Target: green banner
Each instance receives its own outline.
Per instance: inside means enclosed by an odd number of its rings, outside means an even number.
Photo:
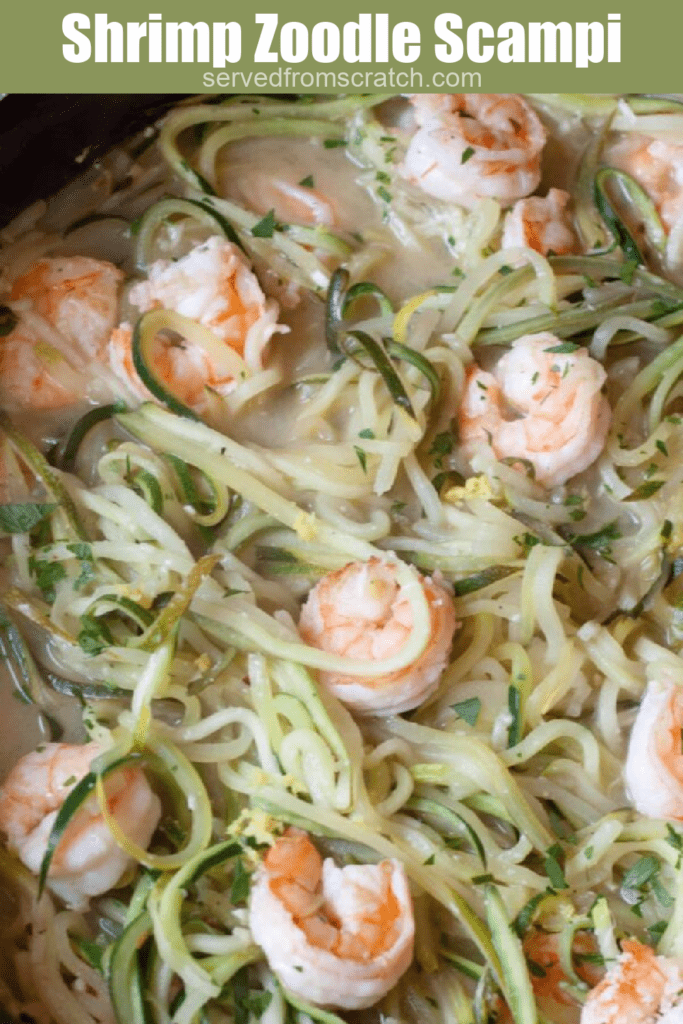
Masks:
[[[276,4],[240,5],[210,0],[165,0],[142,6],[139,0],[93,3],[88,0],[39,0],[31,4],[6,3],[0,40],[1,83],[4,92],[279,92],[283,93],[481,91],[630,92],[680,92],[683,4],[662,0],[637,3],[632,0],[574,0],[570,5],[543,0],[464,2],[426,0],[416,5],[405,0],[325,7],[313,0],[281,0]]]

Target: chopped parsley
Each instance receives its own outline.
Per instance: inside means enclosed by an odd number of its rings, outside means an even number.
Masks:
[[[475,726],[477,722],[481,709],[481,700],[477,696],[451,705],[456,714],[470,726]]]
[[[252,236],[262,238],[271,238],[278,226],[275,217],[274,209],[271,209],[251,230]]]

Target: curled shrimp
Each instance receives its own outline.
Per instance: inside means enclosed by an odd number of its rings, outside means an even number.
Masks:
[[[561,189],[551,188],[546,197],[531,196],[517,201],[505,218],[501,245],[503,249],[521,246],[530,248],[541,254],[546,255],[551,252],[558,256],[577,252],[577,239],[566,208],[571,196]]]
[[[636,809],[647,817],[683,821],[683,755],[681,751],[681,730],[683,726],[683,688],[668,679],[649,682],[631,731],[625,769],[626,786]]]
[[[491,448],[498,459],[530,466],[537,481],[548,487],[560,485],[592,464],[601,452],[610,425],[611,409],[601,390],[606,378],[604,368],[583,349],[568,353],[552,352],[561,344],[558,338],[547,332],[518,338],[489,374],[475,366],[469,369],[459,412],[459,435],[464,455],[470,460],[482,446]]]
[[[615,145],[609,152],[610,163],[631,175],[640,185],[654,203],[666,231],[670,232],[674,225],[683,216],[683,146],[634,134]]]
[[[197,322],[212,331],[226,347],[242,356],[250,370],[261,370],[265,348],[274,334],[288,329],[277,323],[279,309],[275,301],[264,296],[257,279],[247,265],[237,247],[218,236],[213,236],[175,262],[160,260],[151,265],[147,280],[132,286],[128,298],[142,313],[157,308],[166,308]],[[195,343],[187,342],[182,344],[157,336],[153,356],[156,371],[182,401],[199,411],[203,410],[206,386],[222,394],[228,394],[235,386],[234,375],[224,366],[218,366],[212,355]],[[121,382],[142,398],[150,397],[134,369],[131,350],[132,330],[128,324],[121,324],[111,335],[108,352],[109,364]]]
[[[375,865],[350,865],[339,869],[331,858],[323,860],[305,833],[290,829],[268,852],[252,884],[250,902],[250,927],[255,940],[264,950],[269,964],[284,986],[297,996],[317,1005],[359,1010],[373,1005],[390,990],[409,967],[413,957],[414,923],[411,898],[404,868],[397,860],[387,860]]]
[[[0,400],[6,408],[55,410],[73,404],[82,398],[88,384],[81,371],[90,363],[101,359],[116,318],[119,286],[123,274],[110,263],[79,256],[41,259],[13,282],[9,299],[18,321],[14,329],[0,340]]]
[[[396,566],[373,557],[366,563],[354,562],[322,578],[310,593],[301,613],[298,631],[308,644],[328,652],[353,658],[380,660],[398,653],[413,629],[411,607],[396,578]],[[430,636],[424,651],[415,661],[404,668],[385,675],[365,678],[329,672],[320,672],[321,682],[347,706],[358,712],[379,715],[400,713],[416,707],[434,692],[447,662],[456,623],[452,597],[442,585],[429,578],[419,577],[430,608]]]
[[[674,959],[656,955],[652,949],[635,941],[627,940],[622,943],[622,953],[600,983],[590,991],[582,1010],[580,1024],[677,1024],[683,1019],[683,1002],[680,997],[683,989],[683,965]]]
[[[15,302],[29,298],[38,313],[43,317],[69,342],[87,356],[98,358],[114,324],[117,311],[118,291],[123,274],[111,263],[80,256],[41,259],[13,283],[10,299]]]
[[[535,112],[521,96],[512,94],[426,94],[410,96],[418,128],[411,140],[400,173],[431,196],[472,208],[483,198],[491,197],[507,205],[533,192],[540,182],[540,158],[547,134]]]
[[[276,219],[280,222],[313,226],[332,226],[335,222],[335,211],[330,201],[311,185],[310,187],[264,171],[251,171],[237,181],[230,188],[231,194],[257,212],[265,215],[272,210]]]
[[[39,872],[50,834],[61,805],[75,785],[88,773],[93,759],[102,751],[98,744],[75,745],[50,743],[20,759],[10,773],[0,791],[0,828],[6,833],[9,846],[33,873]],[[99,895],[113,888],[133,861],[117,844],[100,811],[95,794],[91,794],[71,819],[53,855],[48,876],[49,884],[58,896],[75,909],[85,909],[91,896]],[[132,766],[123,766],[106,778],[105,786],[108,808],[133,842],[146,847],[160,819],[161,805],[141,770]]]

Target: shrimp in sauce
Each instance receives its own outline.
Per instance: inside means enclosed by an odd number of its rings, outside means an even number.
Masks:
[[[604,368],[582,348],[570,353],[553,352],[561,342],[549,332],[524,336],[516,340],[490,373],[474,366],[469,369],[459,412],[459,435],[464,455],[470,460],[482,445],[492,449],[497,459],[519,460],[521,470],[526,462],[532,466],[536,480],[547,487],[560,485],[592,464],[602,451],[611,420],[610,406],[601,389],[606,379]]]
[[[323,860],[305,833],[291,828],[268,852],[252,884],[250,902],[250,925],[255,941],[263,948],[270,966],[285,987],[303,999],[317,1005],[361,1010],[374,1004],[392,989],[413,961],[414,923],[411,898],[404,868],[398,861],[388,860],[376,865],[349,865],[339,869],[331,858]]]
[[[299,631],[306,643],[328,652],[353,658],[380,661],[397,653],[406,642],[412,630],[411,607],[396,579],[395,565],[374,558],[366,563],[352,563],[323,577],[310,593],[301,613]],[[429,578],[419,577],[430,608],[430,636],[425,650],[415,661],[404,668],[388,674],[366,678],[327,672],[320,672],[321,682],[346,706],[361,713],[381,715],[401,713],[417,706],[434,692],[447,662],[456,623],[452,597],[442,585]]]
[[[472,209],[482,199],[489,197],[508,205],[534,191],[540,180],[540,158],[546,139],[545,131],[535,112],[521,96],[510,94],[424,94],[410,97],[418,127],[410,142],[401,170],[402,175],[431,196]]]
[[[641,703],[631,732],[625,770],[625,782],[632,801],[638,812],[648,817],[683,821],[683,755],[681,751],[681,730],[683,726],[683,688],[670,680],[650,681]]]
[[[610,162],[633,177],[653,201],[666,231],[670,231],[683,214],[683,146],[639,135],[629,137],[613,146],[609,153]]]
[[[8,300],[18,320],[14,329],[0,340],[0,400],[9,409],[57,410],[73,404],[83,397],[88,383],[81,373],[88,363],[102,361],[109,336],[116,320],[119,287],[123,274],[108,262],[77,256],[73,257],[41,259],[13,282]]]
[[[90,771],[91,761],[103,751],[98,744],[75,745],[50,743],[20,759],[10,773],[0,791],[0,828],[6,833],[9,846],[33,873],[39,872],[50,834],[60,808],[70,791]],[[48,882],[57,895],[75,909],[86,909],[89,898],[106,892],[113,888],[133,861],[117,844],[100,811],[94,792],[84,802],[69,823],[54,853],[48,876]],[[147,848],[161,816],[161,805],[140,768],[124,766],[107,777],[105,788],[109,810],[132,841]]]
[[[557,255],[564,255],[576,252],[578,247],[575,233],[571,224],[567,209],[570,198],[568,192],[551,187],[546,197],[532,196],[517,201],[505,218],[501,245],[503,249],[521,246],[530,248],[543,255],[550,253]]]
[[[680,996],[683,989],[683,965],[674,959],[656,955],[652,949],[635,941],[627,940],[622,943],[622,953],[600,983],[589,994],[582,1010],[580,1024],[677,1024],[683,1021],[683,1001]]]
[[[311,226],[334,226],[336,220],[334,208],[330,200],[312,186],[292,182],[283,177],[278,177],[262,171],[252,171],[230,187],[230,192],[250,209],[265,215],[272,210],[277,221],[292,224]]]
[[[256,278],[234,244],[214,235],[175,262],[160,259],[150,266],[147,280],[134,285],[129,292],[129,301],[143,313],[155,308],[166,308],[193,320],[212,331],[223,345],[242,356],[250,370],[262,369],[264,351],[274,333],[285,332],[287,328],[277,323],[279,310],[276,302],[265,297]],[[204,401],[204,388],[208,386],[221,394],[228,394],[235,386],[234,374],[225,366],[218,365],[212,355],[195,343],[186,342],[181,345],[157,337],[153,356],[156,370],[174,393],[190,406],[202,412]],[[119,378],[141,398],[150,397],[134,369],[131,350],[132,328],[124,322],[111,336],[108,356],[110,365]]]

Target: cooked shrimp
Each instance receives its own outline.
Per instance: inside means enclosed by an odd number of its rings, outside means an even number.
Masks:
[[[54,410],[67,407],[75,402],[78,396],[75,374],[62,352],[53,345],[43,340],[37,332],[24,323],[20,323],[9,335],[0,339],[0,405],[9,410]]]
[[[559,189],[551,188],[546,197],[531,196],[517,201],[510,212],[505,217],[502,240],[502,249],[524,246],[544,255],[553,252],[556,256],[577,252],[577,239],[568,216],[567,207],[570,197],[568,193]]]
[[[257,280],[237,247],[220,237],[213,236],[177,261],[160,260],[152,264],[147,280],[134,286],[129,293],[129,301],[143,312],[153,308],[168,308],[198,322],[214,332],[219,339],[243,356],[249,366],[259,368],[265,347],[274,333],[286,331],[277,321],[278,309],[276,303],[265,298]]]
[[[683,1019],[683,1002],[680,997],[683,986],[683,965],[674,959],[656,955],[652,949],[635,941],[627,940],[622,943],[622,953],[603,979],[589,994],[581,1013],[580,1024],[680,1024]]]
[[[683,688],[668,679],[649,683],[631,731],[625,770],[625,781],[634,805],[639,812],[648,817],[683,821],[683,754],[681,750],[681,730],[683,726]]]
[[[411,898],[404,867],[393,859],[374,865],[350,865],[339,869],[331,858],[323,860],[305,833],[290,829],[268,852],[252,883],[250,903],[250,926],[255,940],[263,949],[270,966],[286,988],[307,1001],[322,1006],[361,1009],[373,1005],[390,990],[409,967],[413,957],[414,923]]]
[[[683,214],[683,146],[638,135],[627,138],[613,147],[609,152],[609,160],[616,167],[630,174],[641,186],[655,204],[663,225],[668,233]]]
[[[604,368],[583,349],[568,353],[552,352],[561,344],[558,338],[548,332],[520,337],[498,362],[491,374],[475,366],[469,369],[459,413],[460,440],[465,456],[470,460],[482,445],[491,447],[497,459],[519,460],[521,470],[526,462],[532,466],[537,481],[548,487],[557,486],[588,467],[600,455],[609,427],[611,415],[609,404],[601,392],[606,376]]]
[[[507,205],[533,192],[540,180],[540,157],[546,138],[544,128],[534,111],[522,97],[514,94],[426,94],[410,96],[418,128],[411,140],[400,172],[431,196],[472,208],[481,199],[491,197]]]
[[[41,259],[13,284],[10,298],[13,302],[30,298],[36,311],[43,317],[69,342],[86,356],[98,358],[114,325],[117,311],[118,289],[124,274],[111,263],[80,256]]]
[[[32,872],[38,873],[57,814],[69,792],[88,773],[92,760],[102,751],[98,744],[75,745],[51,743],[21,758],[10,773],[0,791],[0,828],[6,833],[9,846]],[[51,887],[59,897],[76,909],[86,909],[89,898],[112,889],[132,862],[131,857],[118,846],[101,814],[95,795],[91,794],[81,806],[68,825],[52,859],[48,876]],[[160,819],[161,805],[140,768],[124,766],[107,778],[105,785],[109,810],[133,842],[146,847]]]
[[[16,327],[0,340],[0,402],[9,409],[59,409],[84,398],[87,382],[81,372],[92,361],[100,360],[116,318],[118,289],[122,274],[110,263],[82,257],[66,257],[40,260],[14,282],[9,298],[18,319]]]
[[[335,214],[331,202],[321,193],[313,187],[293,183],[285,178],[262,171],[250,171],[230,186],[230,193],[243,202],[253,210],[264,215],[273,210],[276,219],[280,222],[314,226],[318,225],[331,226],[335,223]]]
[[[323,577],[310,593],[301,613],[299,628],[302,638],[310,645],[331,653],[359,659],[381,660],[398,653],[413,629],[410,605],[396,579],[396,567],[375,557],[365,563],[352,563]],[[447,662],[456,622],[452,597],[442,585],[429,578],[419,577],[430,608],[431,627],[428,643],[423,653],[407,667],[385,675],[365,678],[329,672],[320,673],[321,682],[349,708],[362,713],[385,715],[400,713],[416,707],[434,692]]]
[[[562,987],[567,979],[560,962],[558,947],[558,935],[534,929],[524,940],[523,945],[525,956],[537,969],[530,971],[532,987],[538,1004],[544,1016],[556,1024],[576,1024],[579,1017],[579,1005],[576,999]],[[574,936],[573,951],[575,956],[595,954],[598,950],[594,941],[587,933],[579,933]],[[594,985],[599,982],[603,972],[587,962],[577,964],[576,974],[589,984]]]

